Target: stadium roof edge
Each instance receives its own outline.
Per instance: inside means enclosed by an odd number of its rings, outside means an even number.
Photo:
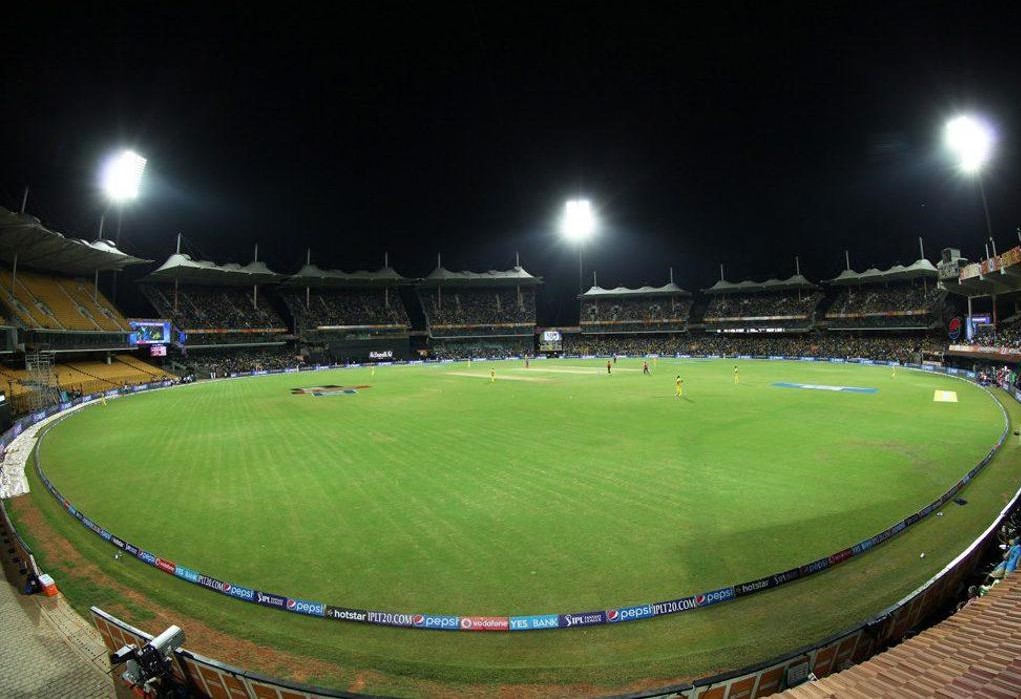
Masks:
[[[438,265],[425,279],[418,280],[421,286],[437,286],[444,284],[484,286],[523,285],[528,286],[541,284],[543,279],[532,275],[519,265],[509,270],[490,270],[486,272],[477,272],[465,271],[455,272]]]
[[[582,299],[635,297],[648,296],[691,296],[691,293],[679,287],[673,282],[669,282],[663,286],[657,287],[646,285],[636,288],[631,288],[620,286],[610,289],[603,288],[595,285],[578,297]]]
[[[70,238],[47,228],[33,215],[14,213],[0,206],[0,259],[12,265],[16,257],[19,264],[30,268],[73,275],[91,274],[98,271],[123,270],[126,266],[148,263],[153,261],[132,256],[119,250],[112,241],[102,239],[90,242],[82,239]]]
[[[296,273],[285,280],[281,286],[294,287],[336,287],[400,285],[413,283],[414,280],[405,277],[389,266],[383,267],[374,272],[370,271],[360,270],[351,273],[332,269],[322,269],[312,264],[306,264]]]
[[[833,285],[846,285],[868,283],[880,283],[892,281],[899,281],[922,278],[938,277],[938,269],[926,258],[921,258],[906,267],[899,264],[894,265],[886,270],[880,270],[874,267],[868,269],[863,272],[859,273],[851,269],[845,269],[837,277],[824,281]]]
[[[210,284],[244,286],[279,282],[285,276],[270,270],[264,262],[254,261],[244,266],[234,263],[219,265],[210,261],[194,260],[187,254],[174,253],[159,267],[141,280],[143,282],[171,282],[175,281],[197,285]]]
[[[718,294],[748,292],[797,290],[816,290],[820,288],[801,274],[796,274],[784,280],[772,278],[760,283],[748,280],[735,283],[722,279],[718,281],[711,287],[701,290],[707,294]]]

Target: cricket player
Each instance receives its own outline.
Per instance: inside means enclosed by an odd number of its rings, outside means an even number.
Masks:
[[[491,369],[490,371],[490,375],[491,383],[495,383],[495,369]]]
[[[891,378],[896,378],[896,369],[897,365],[895,364],[891,364]]]
[[[675,398],[679,398],[683,397],[683,379],[678,375],[675,380]]]
[[[609,360],[607,360],[607,374],[610,375],[612,374],[612,362]]]
[[[738,364],[737,366],[735,363],[733,371],[733,380],[734,384],[740,384]]]
[[[650,375],[649,364],[647,360],[643,361],[643,375]]]

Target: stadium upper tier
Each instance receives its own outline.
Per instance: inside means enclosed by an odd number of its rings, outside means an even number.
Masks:
[[[452,287],[448,290],[438,287],[430,289],[419,288],[419,296],[431,336],[499,335],[532,334],[535,326],[535,288],[481,287]]]
[[[910,328],[927,329],[939,324],[941,307],[946,294],[933,284],[907,281],[845,288],[838,295],[826,314],[831,328]]]
[[[378,329],[395,327],[406,331],[411,324],[399,294],[394,291],[383,288],[357,287],[353,288],[319,288],[313,289],[281,288],[277,291],[294,320],[299,331],[309,329],[357,328]]]
[[[188,332],[208,330],[218,330],[284,332],[288,326],[269,302],[264,299],[260,301],[249,288],[236,286],[207,286],[152,284],[141,284],[142,291],[161,317],[171,319],[176,326]]]
[[[34,329],[86,332],[130,332],[126,319],[105,297],[84,281],[42,273],[19,270],[16,276],[9,269],[1,269],[0,274],[0,297],[8,311],[8,316],[27,328]]]

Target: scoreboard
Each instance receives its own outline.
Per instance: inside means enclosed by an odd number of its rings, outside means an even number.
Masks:
[[[539,349],[542,352],[558,352],[562,351],[562,336],[559,330],[544,330],[541,334],[540,338]]]

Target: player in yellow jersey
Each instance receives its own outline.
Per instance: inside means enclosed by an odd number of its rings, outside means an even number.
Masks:
[[[490,371],[490,375],[491,383],[495,383],[495,369],[491,369]]]
[[[896,369],[897,365],[895,364],[891,364],[891,378],[895,379],[896,377]]]
[[[735,363],[733,371],[733,380],[734,384],[738,384],[740,383],[738,366]]]
[[[675,380],[675,398],[679,398],[683,397],[683,379],[678,375]]]
[[[104,393],[102,394],[101,395],[101,402],[103,406],[106,406],[107,404],[105,393]]]

